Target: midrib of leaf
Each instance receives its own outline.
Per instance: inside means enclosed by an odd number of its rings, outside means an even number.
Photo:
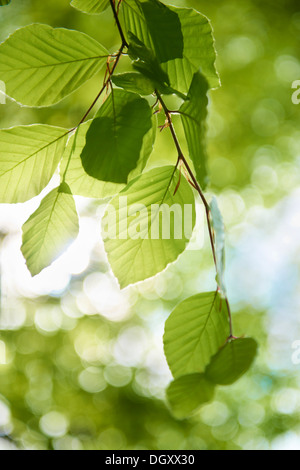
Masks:
[[[46,234],[47,234],[48,230],[51,220],[54,210],[58,200],[60,194],[59,189],[58,187],[57,189],[58,191],[54,202],[52,207],[50,213],[46,226],[46,228],[44,232],[44,236],[42,238],[42,242],[39,250],[38,251],[39,255],[42,250],[44,246]]]
[[[215,303],[217,296],[217,291],[216,291],[214,297],[213,302],[212,304],[208,315],[204,326],[203,327],[198,339],[196,343],[196,345],[194,349],[198,348],[199,345],[203,335],[206,329],[206,327],[211,316],[213,309],[215,305]],[[193,358],[193,356],[191,356],[188,362],[189,365],[192,360]],[[189,334],[191,333],[189,332],[188,332]]]
[[[134,264],[139,253],[142,249],[145,242],[149,242],[149,239],[151,242],[151,234],[152,218],[150,218],[150,224],[148,223],[148,239],[143,239],[140,244],[139,244],[132,246],[131,251],[133,251],[136,247],[136,251],[134,255],[133,262],[131,259],[132,265]],[[175,172],[174,172],[171,179],[167,189],[164,198],[167,194],[171,183]],[[155,221],[159,213],[159,209],[155,215],[154,219]],[[153,255],[152,260],[154,263],[155,258]],[[149,244],[152,250],[152,243]],[[148,217],[148,221],[149,223],[149,215]],[[161,203],[159,207],[161,207]],[[156,183],[159,184],[159,182]],[[146,206],[149,207],[149,205]],[[176,172],[176,167],[175,170]],[[163,248],[163,243],[162,246]]]
[[[4,176],[5,174],[9,173],[19,166],[20,165],[24,163],[29,159],[34,157],[35,156],[40,152],[41,152],[57,142],[68,134],[70,132],[66,132],[65,134],[52,141],[43,147],[39,149],[19,162],[14,166],[0,174],[0,177]]]
[[[102,58],[106,58],[110,56],[106,55],[105,55],[103,56],[88,57],[84,58],[76,59],[68,61],[54,63],[50,64],[46,64],[37,66],[31,66],[19,68],[14,68],[9,70],[5,70],[5,72],[8,72],[12,70],[14,71],[31,70],[32,70],[49,67],[55,67],[63,65],[65,65],[78,62],[83,62],[89,60],[94,60]]]

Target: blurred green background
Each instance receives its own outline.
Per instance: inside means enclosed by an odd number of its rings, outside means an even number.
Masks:
[[[214,29],[222,87],[210,93],[209,144],[210,191],[217,194],[227,228],[227,285],[232,306],[235,335],[252,335],[260,344],[259,355],[251,372],[233,386],[219,389],[213,402],[203,407],[192,418],[180,421],[173,418],[165,402],[165,389],[171,379],[163,354],[162,341],[164,322],[175,305],[189,295],[214,288],[214,272],[204,222],[200,212],[199,230],[204,238],[201,249],[187,251],[164,272],[153,279],[121,291],[109,270],[100,236],[101,202],[76,198],[81,217],[79,238],[61,258],[35,278],[31,279],[20,252],[22,224],[39,203],[40,197],[25,204],[0,207],[1,288],[0,347],[0,449],[162,449],[300,449],[300,363],[299,279],[300,253],[300,107],[292,103],[292,82],[300,79],[300,6],[298,0],[210,0],[178,0],[171,3],[196,8],[210,18]],[[12,0],[12,5],[0,8],[0,42],[19,27],[35,22],[76,29],[92,35],[112,51],[118,50],[119,40],[110,10],[97,17],[85,15],[71,8],[67,0]],[[0,107],[0,128],[40,122],[71,128],[75,125],[93,100],[103,79],[100,75],[55,107],[39,110],[21,107],[10,101]],[[176,160],[176,154],[167,130],[159,135],[148,167]],[[180,123],[175,120],[179,137],[184,140]]]

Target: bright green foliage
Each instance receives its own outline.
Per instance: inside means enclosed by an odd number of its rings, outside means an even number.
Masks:
[[[109,5],[109,0],[72,0],[71,2],[71,6],[85,13],[92,14],[96,15],[102,13]]]
[[[169,386],[167,390],[167,397],[173,413],[176,418],[185,418],[189,416],[199,408],[203,404],[212,400],[214,395],[214,385],[206,379],[205,374],[193,374],[182,376],[174,380]]]
[[[215,249],[216,253],[217,273],[217,282],[224,295],[226,291],[224,280],[225,260],[225,229],[223,220],[222,215],[218,206],[217,199],[214,197],[211,202],[210,207],[211,211],[213,228],[215,233]]]
[[[122,189],[124,185],[100,181],[88,175],[84,170],[80,156],[86,143],[86,134],[91,125],[92,121],[88,121],[80,126],[75,133],[70,139],[66,148],[60,169],[61,177],[66,173],[65,178],[66,182],[70,188],[73,195],[77,195],[94,198],[105,198],[116,194]]]
[[[152,81],[138,72],[125,72],[127,73],[113,75],[112,79],[113,83],[118,87],[122,88],[127,91],[134,92],[138,93],[145,96],[153,93],[155,88]]]
[[[47,25],[33,24],[20,29],[11,35],[5,42],[0,45],[0,79],[6,83],[6,94],[23,105],[32,106],[47,106],[58,102],[75,90],[101,70],[106,61],[108,54],[107,50],[95,40],[83,33],[62,28],[54,29]]]
[[[193,162],[196,173],[196,175],[202,189],[205,189],[208,182],[207,167],[207,154],[205,142],[206,126],[208,100],[207,96],[208,88],[208,84],[205,78],[198,72],[194,76],[188,95],[188,100],[184,102],[180,109],[182,122],[188,146],[190,158]]]
[[[233,340],[226,344],[212,359],[205,372],[207,379],[216,384],[223,385],[230,385],[237,381],[240,377],[246,373],[252,364],[257,353],[257,342],[251,338],[238,338],[240,339]]]
[[[82,163],[85,170],[89,175],[103,181],[118,183],[127,183],[128,175],[137,165],[141,150],[145,134],[152,128],[151,109],[147,101],[138,95],[120,90],[114,90],[110,95],[101,108],[94,119],[86,135],[86,144],[81,155]]]
[[[27,266],[33,277],[54,261],[78,235],[79,226],[75,203],[72,195],[68,186],[64,183],[59,187],[50,192],[42,201],[39,207],[31,216],[23,226],[23,237],[22,252],[26,260]]]
[[[229,335],[228,314],[225,303],[215,291],[210,293],[198,294],[185,300],[176,307],[167,320],[165,325],[164,344],[164,349],[168,364],[172,373],[175,378],[188,374],[205,372],[204,371],[211,358],[225,342]]]
[[[0,0],[0,6],[4,6],[7,5],[11,3],[11,0]]]
[[[9,129],[0,130],[0,203],[16,203],[26,201],[39,194],[48,183],[53,175],[62,156],[67,138],[65,129],[44,125],[35,125],[31,126],[22,126]]]
[[[195,222],[194,195],[186,180],[183,177],[178,191],[174,194],[179,176],[179,171],[174,172],[174,167],[167,166],[154,169],[131,181],[125,189],[110,202],[110,209],[105,214],[103,224],[103,231],[106,235],[105,247],[110,265],[122,288],[126,286],[151,277],[160,272],[170,263],[176,260],[185,249],[191,233],[185,234],[182,225],[184,211],[190,206],[191,217],[188,224],[192,230]],[[173,205],[175,222],[170,214]]]
[[[24,224],[22,251],[29,270],[33,277],[52,263],[77,236],[79,225],[73,194],[100,199],[111,198],[102,221],[102,234],[109,264],[121,288],[150,278],[161,272],[185,251],[195,225],[195,200],[192,186],[196,189],[206,209],[213,254],[215,254],[217,288],[216,292],[200,293],[183,301],[173,310],[165,324],[164,347],[166,358],[174,378],[167,391],[167,397],[173,413],[178,418],[189,416],[201,405],[213,399],[215,385],[230,385],[247,371],[256,355],[257,345],[253,339],[233,339],[231,317],[224,282],[225,256],[225,232],[223,220],[215,198],[211,201],[210,211],[203,191],[208,183],[206,141],[206,126],[209,89],[220,85],[215,65],[216,56],[211,25],[207,18],[196,10],[169,6],[157,0],[124,0],[120,3],[103,0],[71,0],[72,7],[89,14],[99,14],[111,4],[121,43],[116,52],[109,52],[94,39],[81,32],[39,24],[35,24],[19,29],[0,45],[0,79],[5,83],[7,95],[23,105],[39,107],[57,103],[95,75],[107,63],[105,78],[99,82],[100,92],[77,126],[68,131],[62,128],[40,125],[0,130],[0,202],[14,203],[23,202],[37,195],[46,187],[59,165],[61,184],[44,198],[39,207]],[[169,166],[161,166],[144,173],[154,146],[158,124],[156,116],[160,111],[160,130],[170,127],[178,159]],[[182,149],[172,118],[173,112],[180,114],[190,158],[194,165],[195,176]],[[94,366],[83,371],[85,376],[101,377],[100,389],[87,387],[87,393],[95,393],[106,386],[102,369]],[[125,53],[132,61],[130,69],[116,76],[115,71]],[[182,100],[172,112],[162,96],[175,94]],[[106,99],[91,121],[86,120],[105,93]],[[167,156],[162,152],[161,161]]]
[[[215,52],[211,26],[209,21],[205,16],[194,10],[167,6],[156,0],[123,0],[122,5],[123,19],[127,31],[134,33],[147,47],[153,50],[164,71],[168,74],[171,87],[183,93],[188,92],[195,72],[200,69],[212,87],[218,87],[219,79],[214,65],[216,56]]]

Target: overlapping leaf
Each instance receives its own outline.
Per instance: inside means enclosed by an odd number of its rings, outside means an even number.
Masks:
[[[23,226],[23,237],[22,252],[26,260],[27,267],[33,276],[37,274],[54,261],[77,236],[79,228],[77,214],[74,199],[68,186],[64,183],[59,187],[50,192],[42,201],[38,209],[34,212]]]
[[[72,0],[70,4],[71,4],[71,6],[83,12],[88,14],[92,14],[96,15],[101,13],[106,9],[107,9],[110,3],[109,0]]]
[[[205,16],[192,9],[179,8],[165,5],[157,0],[123,0],[122,4],[123,20],[126,30],[133,33],[149,48],[153,50],[160,64],[169,77],[171,87],[183,93],[187,93],[190,87],[194,73],[200,70],[207,79],[210,86],[215,87],[219,86],[219,78],[215,68],[216,53],[215,52],[211,24]]]
[[[174,194],[179,176],[178,170],[173,177],[174,167],[168,166],[166,167],[156,168],[131,181],[125,189],[111,201],[103,220],[103,235],[105,239],[105,247],[110,265],[122,288],[153,276],[165,269],[168,264],[176,260],[184,250],[191,236],[195,221],[194,195],[187,181],[183,177],[178,191]]]
[[[155,88],[153,85],[152,81],[138,72],[128,72],[120,74],[113,75],[112,82],[117,86],[125,90],[130,92],[134,92],[145,96],[149,95],[153,93]]]
[[[225,342],[229,335],[229,331],[228,314],[225,303],[215,291],[210,293],[198,294],[185,300],[176,307],[167,320],[165,325],[164,344],[165,355],[172,374],[176,378],[183,375],[197,373],[202,373],[212,357]]]
[[[206,378],[215,384],[224,385],[230,385],[237,381],[240,377],[246,373],[252,364],[257,353],[257,344],[255,340],[251,338],[239,338],[228,343],[212,358],[210,363],[207,367],[205,373]]]
[[[60,28],[54,29],[48,25],[34,24],[17,30],[5,42],[0,45],[0,79],[6,83],[6,94],[23,105],[34,106],[47,106],[56,103],[75,90],[101,70],[106,61],[109,52],[100,44],[92,38],[85,34],[77,31]]]
[[[212,400],[214,395],[214,385],[205,378],[204,374],[191,374],[189,375],[182,376],[174,380],[169,386],[167,390],[167,397],[174,415],[178,418],[184,418],[188,417],[199,408],[203,404]]]
[[[124,90],[114,90],[102,106],[93,121],[86,135],[86,144],[81,154],[82,164],[85,170],[89,175],[102,181],[117,183],[127,183],[129,173],[137,166],[143,142],[143,138],[152,128],[152,114],[151,109],[147,101],[136,94],[123,91]]]
[[[74,135],[70,138],[61,165],[60,171],[62,178],[65,173],[65,180],[71,190],[72,194],[77,195],[94,198],[105,198],[116,194],[125,186],[119,184],[100,181],[88,175],[85,171],[82,165],[81,156],[82,151],[86,143],[86,134],[90,126],[92,121],[88,121],[80,126]]]
[[[32,126],[22,126],[9,129],[0,130],[0,203],[16,203],[23,202],[39,194],[48,183],[53,175],[63,154],[64,148],[67,140],[66,129],[44,125],[34,125]]]
[[[182,122],[188,146],[190,158],[193,162],[198,181],[204,190],[208,182],[207,165],[207,153],[205,140],[208,98],[207,99],[208,85],[207,81],[198,71],[194,76],[188,95],[188,100],[183,103],[180,109]]]

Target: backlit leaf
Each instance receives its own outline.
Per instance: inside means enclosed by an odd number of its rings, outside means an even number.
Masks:
[[[229,335],[229,326],[227,312],[225,303],[216,292],[208,292],[210,293],[198,294],[185,300],[176,307],[167,320],[165,325],[164,344],[164,350],[168,364],[172,373],[175,378],[180,376],[204,371],[211,358],[225,342]]]
[[[67,184],[63,184],[49,193],[42,201],[39,207],[30,217],[23,226],[23,243],[21,249],[26,261],[27,266],[32,275],[36,275],[55,260],[77,236],[79,228],[77,214],[74,199]]]
[[[109,0],[72,0],[70,4],[71,4],[71,6],[85,13],[91,14],[95,14],[96,15],[101,13],[108,7],[110,3]]]
[[[208,100],[207,96],[208,84],[205,78],[199,73],[195,73],[188,95],[188,100],[183,103],[180,109],[182,122],[189,150],[189,155],[194,165],[197,179],[204,190],[208,182],[207,167],[207,154],[205,138]]]
[[[205,378],[204,374],[192,374],[188,375],[182,376],[172,381],[167,390],[167,397],[173,413],[178,419],[186,418],[193,414],[200,406],[212,400],[214,395],[214,385]]]
[[[228,343],[212,358],[210,364],[206,367],[205,375],[209,380],[215,384],[224,385],[230,385],[237,381],[240,377],[246,373],[252,364],[257,353],[257,344],[255,340],[251,338],[238,338],[240,339],[233,340]]]
[[[187,181],[182,176],[180,187],[174,196],[174,193],[180,173],[176,171],[173,177],[174,169],[171,165],[149,171],[131,181],[123,191],[112,200],[108,207],[103,220],[102,231],[109,263],[122,288],[153,276],[165,269],[168,264],[175,261],[184,250],[191,236],[195,221],[194,195]]]
[[[211,23],[206,17],[195,10],[164,5],[157,0],[123,0],[122,5],[123,20],[126,30],[133,33],[149,48],[153,50],[162,68],[167,74],[170,80],[170,86],[182,93],[187,93],[190,87],[194,73],[200,70],[208,81],[210,87],[219,87],[219,78],[215,68],[216,55],[214,45]]]
[[[42,190],[49,182],[54,173],[63,154],[65,145],[67,140],[66,129],[44,125],[34,125],[32,126],[23,126],[0,130],[0,202],[5,203],[16,203],[26,201],[39,194]]]
[[[92,38],[85,34],[77,31],[60,28],[54,29],[48,25],[35,24],[16,30],[5,42],[0,45],[0,79],[5,82],[7,95],[23,105],[40,107],[55,104],[74,91],[99,72],[107,60],[108,52],[104,47]]]

